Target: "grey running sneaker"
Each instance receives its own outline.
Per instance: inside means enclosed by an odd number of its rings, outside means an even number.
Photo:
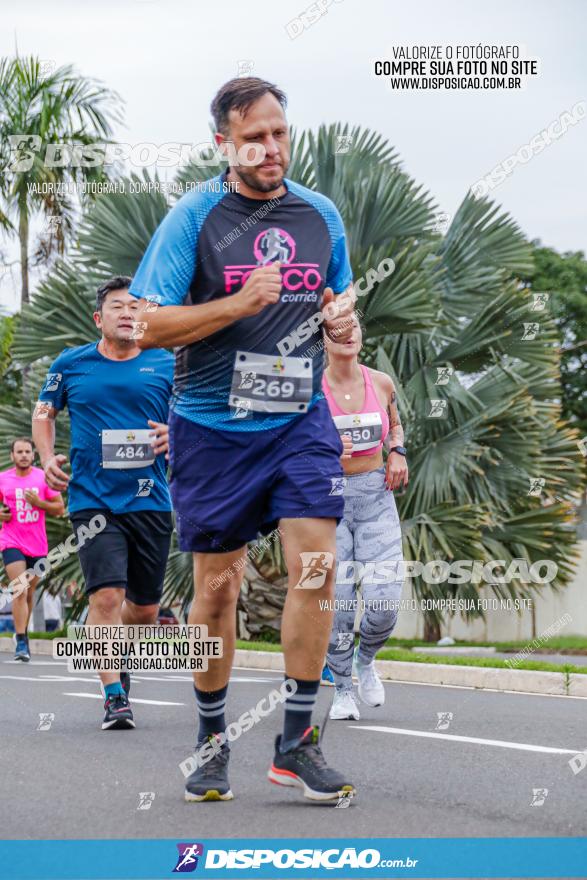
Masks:
[[[223,743],[220,747],[209,748],[209,756],[187,779],[185,790],[185,802],[220,801],[225,801],[233,799],[233,794],[230,788],[228,777],[228,765],[230,754],[228,743]],[[198,743],[196,749],[196,754],[203,755],[204,749],[209,742],[211,747],[215,739],[215,735],[211,735]]]
[[[315,726],[307,729],[295,746],[282,754],[280,750],[281,734],[276,738],[274,762],[268,772],[268,778],[275,784],[302,788],[305,797],[315,801],[337,800],[343,797],[353,797],[355,793],[354,787],[347,777],[327,765],[320,747],[319,727]]]

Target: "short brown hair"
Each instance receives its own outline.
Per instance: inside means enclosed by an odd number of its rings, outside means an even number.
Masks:
[[[215,96],[211,104],[211,111],[217,131],[227,135],[229,127],[228,118],[230,111],[234,109],[245,115],[251,105],[267,93],[273,94],[285,111],[287,104],[286,95],[276,86],[271,83],[256,77],[238,77],[230,80],[221,87]]]
[[[29,444],[34,454],[34,445],[32,439],[23,436],[13,439],[11,446],[11,452],[13,453],[16,444],[20,442]]]

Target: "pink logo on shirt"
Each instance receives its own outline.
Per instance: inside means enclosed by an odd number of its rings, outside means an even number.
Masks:
[[[295,298],[285,293],[281,301],[317,301],[316,290],[323,284],[318,263],[293,263],[296,253],[296,242],[287,231],[277,227],[271,227],[262,231],[257,235],[253,247],[253,253],[256,260],[255,264],[244,264],[226,265],[224,269],[225,293],[232,293],[241,288],[255,269],[276,262],[282,263],[281,274],[284,291],[298,294]]]

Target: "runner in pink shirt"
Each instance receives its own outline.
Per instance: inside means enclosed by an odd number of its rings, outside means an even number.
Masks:
[[[11,459],[15,466],[0,473],[0,501],[2,505],[0,512],[0,548],[9,582],[16,579],[48,553],[48,545],[45,527],[45,515],[60,516],[64,514],[64,503],[60,494],[47,486],[43,469],[33,466],[34,454],[32,441],[26,438],[17,438],[12,442]],[[27,628],[32,609],[35,589],[40,577],[32,577],[28,589],[20,593],[16,590],[12,602],[12,606],[16,635],[16,660],[30,661]]]

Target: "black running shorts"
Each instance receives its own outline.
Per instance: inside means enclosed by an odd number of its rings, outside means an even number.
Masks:
[[[87,526],[93,517],[100,514],[106,518],[107,523],[104,529],[86,541],[78,550],[85,581],[85,589],[88,594],[105,587],[124,587],[129,600],[138,605],[158,604],[161,598],[165,571],[173,526],[172,513],[167,511],[142,511],[118,514],[102,509],[83,509],[71,514],[72,525],[76,533],[81,525]]]

